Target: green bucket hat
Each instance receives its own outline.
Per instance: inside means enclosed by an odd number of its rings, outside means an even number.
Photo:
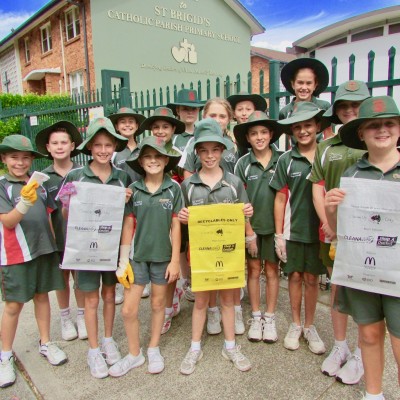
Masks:
[[[238,103],[244,101],[251,101],[254,105],[256,110],[265,112],[268,109],[266,101],[261,95],[257,94],[251,94],[245,91],[242,91],[238,93],[230,96],[226,99],[231,105],[232,109],[234,110],[237,104]]]
[[[204,106],[204,104],[200,103],[198,99],[197,92],[196,90],[188,89],[182,89],[178,92],[176,101],[175,102],[169,103],[165,106],[171,109],[174,115],[177,115],[176,108],[176,106],[185,106],[202,109]]]
[[[347,146],[352,148],[366,150],[366,147],[364,142],[360,140],[358,133],[361,124],[367,120],[371,119],[400,117],[400,112],[393,98],[389,96],[378,96],[374,97],[371,97],[363,101],[359,110],[359,116],[358,118],[343,125],[339,130],[339,134],[343,143]],[[400,139],[396,145],[400,146]]]
[[[18,134],[11,134],[13,135],[6,136],[3,141],[0,145],[0,154],[18,151],[25,152],[30,152],[37,158],[43,158],[47,156],[41,153],[34,150],[31,141],[26,137],[22,135]]]
[[[132,155],[126,160],[126,164],[127,164],[134,170],[141,175],[145,175],[144,169],[140,166],[139,159],[143,152],[146,147],[150,147],[156,150],[161,154],[169,157],[169,163],[164,167],[164,172],[168,172],[176,167],[180,159],[181,155],[180,153],[172,148],[167,148],[165,145],[165,141],[160,138],[153,136],[148,136],[143,139],[139,144],[137,148],[133,151]]]
[[[293,80],[296,73],[299,69],[308,68],[312,69],[317,77],[318,85],[313,94],[314,96],[318,96],[319,94],[323,92],[328,85],[329,81],[329,73],[325,65],[320,61],[316,59],[310,58],[299,58],[290,62],[283,67],[281,73],[281,78],[282,82],[285,87],[290,93],[295,94],[291,83]]]
[[[227,150],[231,150],[234,146],[233,142],[228,139],[224,137],[222,130],[218,122],[211,118],[205,118],[195,124],[194,137],[194,148],[197,144],[205,142],[217,142],[222,144]]]
[[[135,137],[142,133],[146,130],[150,130],[151,126],[155,121],[160,120],[164,120],[170,123],[175,126],[175,130],[174,134],[180,134],[184,132],[186,128],[184,123],[176,118],[173,114],[172,109],[165,107],[160,107],[155,109],[153,115],[145,119],[141,124],[139,128],[135,133]]]
[[[233,129],[236,141],[239,146],[246,148],[250,148],[251,146],[246,137],[246,133],[247,134],[250,127],[259,125],[264,126],[270,129],[273,133],[270,143],[275,143],[284,132],[281,125],[275,120],[269,119],[267,115],[261,111],[254,111],[249,117],[247,122],[241,124],[237,124]]]
[[[356,80],[350,80],[345,82],[339,86],[336,92],[335,100],[331,107],[323,114],[323,118],[328,119],[331,123],[338,124],[342,123],[337,116],[335,112],[335,107],[338,101],[362,101],[370,97],[371,97],[367,86],[365,82]]]
[[[321,126],[320,130],[321,132],[329,126],[330,126],[330,122],[321,117],[325,111],[325,110],[318,108],[316,104],[312,102],[297,102],[294,106],[293,111],[290,117],[278,121],[279,124],[284,125],[290,125],[295,123],[304,121],[308,120],[312,118],[316,118],[320,122]],[[291,131],[284,130],[286,134],[292,135]]]
[[[133,109],[126,107],[122,107],[115,113],[108,116],[108,117],[112,122],[115,126],[116,125],[119,119],[125,117],[134,117],[137,122],[139,126],[146,118],[143,114],[135,113]]]
[[[80,153],[77,147],[81,144],[83,140],[81,135],[75,125],[68,121],[61,120],[55,123],[50,126],[43,129],[37,133],[35,140],[36,146],[41,153],[46,154],[49,159],[54,159],[48,151],[46,145],[49,141],[50,134],[59,130],[59,128],[65,129],[70,136],[72,140],[75,144],[75,149],[71,153],[70,157],[74,157]]]
[[[99,131],[104,130],[116,139],[117,139],[117,146],[115,151],[118,152],[124,150],[127,144],[128,140],[124,137],[118,134],[117,134],[111,121],[111,120],[105,117],[99,117],[101,118],[96,118],[92,121],[90,123],[88,127],[87,132],[86,138],[81,144],[78,148],[78,150],[87,155],[91,155],[91,151],[87,148],[87,144],[92,140]]]

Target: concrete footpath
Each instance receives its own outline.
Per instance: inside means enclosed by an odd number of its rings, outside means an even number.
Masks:
[[[0,389],[0,400],[60,399],[66,400],[93,399],[186,399],[257,399],[280,400],[292,399],[309,400],[358,400],[362,398],[364,382],[353,386],[346,386],[320,373],[320,366],[325,356],[318,356],[311,353],[303,339],[299,350],[292,352],[283,348],[283,340],[290,322],[290,311],[286,281],[282,278],[277,314],[277,324],[279,340],[276,344],[252,343],[247,340],[245,335],[237,337],[237,341],[252,363],[252,370],[244,373],[237,370],[221,356],[222,334],[215,336],[203,335],[204,356],[191,376],[184,376],[179,373],[179,366],[190,344],[191,318],[192,303],[182,299],[182,311],[173,321],[172,329],[163,336],[160,345],[166,364],[164,372],[155,376],[147,373],[147,364],[131,371],[125,377],[98,380],[91,377],[86,361],[88,345],[86,341],[76,340],[69,342],[61,341],[60,322],[55,294],[50,294],[52,306],[52,337],[67,354],[69,358],[68,364],[55,368],[38,354],[38,337],[32,302],[25,305],[21,315],[14,348],[18,361],[19,370],[16,384],[6,389]],[[332,347],[333,338],[328,303],[329,292],[321,292],[316,314],[315,324],[328,349]],[[397,370],[387,337],[386,344],[386,362],[384,385],[386,400],[400,400],[400,391],[397,381]],[[149,339],[150,299],[143,299],[140,312],[142,345],[145,351]],[[123,356],[127,353],[127,341],[120,312],[121,306],[117,306],[114,335]],[[349,322],[348,337],[353,350],[357,335],[355,323]],[[250,319],[250,308],[247,296],[242,300],[245,320]],[[0,312],[4,306],[0,302]]]

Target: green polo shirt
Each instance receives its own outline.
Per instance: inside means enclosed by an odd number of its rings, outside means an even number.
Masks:
[[[226,203],[249,203],[248,197],[243,184],[239,178],[231,173],[223,170],[223,178],[212,188],[203,183],[198,173],[196,173],[183,181],[181,186],[186,206],[192,206],[213,204]]]
[[[265,235],[270,234],[275,232],[274,216],[273,209],[274,209],[275,191],[268,185],[275,170],[277,162],[282,152],[278,152],[272,145],[271,147],[272,153],[271,158],[266,168],[257,160],[252,149],[245,155],[238,160],[235,167],[235,175],[239,177],[245,186],[250,201],[254,209],[254,213],[250,220],[253,230],[258,234]]]
[[[52,199],[57,205],[57,209],[51,213],[51,218],[54,231],[55,235],[57,248],[59,252],[63,252],[65,248],[65,239],[67,224],[65,220],[62,215],[62,203],[56,200],[56,197],[61,186],[63,182],[64,178],[56,172],[54,168],[54,163],[42,171],[51,178],[47,181],[42,184],[46,189],[49,195]],[[77,163],[73,162],[72,170],[81,166]]]
[[[311,174],[309,178],[312,183],[317,183],[324,186],[326,191],[339,187],[340,178],[345,170],[359,160],[365,152],[364,150],[359,150],[350,148],[344,145],[338,135],[335,136],[323,141],[318,144],[312,169]]]
[[[319,219],[314,207],[312,199],[312,184],[307,178],[311,171],[312,165],[307,158],[301,155],[295,145],[291,150],[283,154],[278,161],[275,172],[270,182],[270,186],[277,191],[285,190],[288,197],[285,210],[284,221],[284,235],[287,240],[295,241],[305,243],[315,243],[319,241],[318,233],[319,223]]]
[[[7,228],[0,222],[0,233],[1,237],[0,246],[0,265],[5,266],[9,265],[22,264],[32,260],[42,255],[49,254],[57,251],[57,249],[50,226],[48,214],[57,208],[52,198],[43,186],[39,186],[37,190],[37,200],[15,227],[11,229]],[[26,183],[7,174],[0,177],[0,214],[6,214],[13,210],[21,198],[20,193],[22,188]]]
[[[127,163],[126,165],[126,160],[131,156],[133,151],[130,150],[128,146],[125,149],[120,152],[118,152],[114,153],[112,160],[112,162],[114,166],[127,172],[130,177],[132,182],[133,182],[142,178],[142,176],[131,168]]]
[[[129,186],[133,190],[133,194],[130,200],[126,206],[128,213],[133,213],[136,219],[136,228],[134,238],[134,247],[133,260],[137,262],[170,262],[172,254],[172,246],[170,238],[170,233],[172,222],[172,218],[177,217],[178,212],[183,208],[183,199],[181,190],[179,184],[171,179],[168,175],[164,175],[164,179],[159,189],[154,193],[150,193],[147,188],[143,179],[135,182]]]
[[[285,106],[279,111],[279,120],[284,119],[285,119],[291,116],[295,103],[296,97],[293,97],[293,98],[290,103],[289,103]],[[324,110],[328,110],[330,108],[331,104],[327,101],[316,98],[318,97],[312,96],[311,102],[317,105],[317,107]]]
[[[173,146],[178,149],[181,153],[183,153],[189,141],[193,138],[193,134],[191,133],[185,132],[181,134],[174,135],[172,139]]]

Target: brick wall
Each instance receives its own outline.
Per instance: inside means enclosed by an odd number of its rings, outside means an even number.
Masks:
[[[258,56],[252,56],[251,59],[252,86],[252,93],[260,93],[260,80],[259,78],[260,70],[264,70],[264,86],[261,92],[265,93],[269,92],[269,61],[265,59]]]

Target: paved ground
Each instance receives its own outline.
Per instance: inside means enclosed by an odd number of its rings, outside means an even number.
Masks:
[[[69,400],[92,399],[186,399],[257,399],[280,400],[292,399],[309,400],[360,400],[365,383],[353,386],[345,386],[323,375],[319,370],[324,357],[311,354],[303,340],[299,350],[292,352],[283,348],[283,340],[290,322],[290,312],[286,282],[282,280],[277,316],[279,339],[277,344],[251,343],[243,336],[236,339],[253,364],[251,371],[244,373],[237,370],[221,356],[222,335],[213,336],[203,335],[204,356],[192,376],[183,376],[177,371],[190,343],[191,303],[182,300],[182,313],[175,318],[170,332],[163,336],[160,346],[166,362],[166,369],[161,375],[154,376],[147,373],[147,364],[132,371],[122,378],[97,380],[91,377],[86,363],[87,343],[79,340],[64,342],[60,337],[58,312],[54,292],[50,295],[53,309],[52,337],[68,355],[69,363],[59,367],[53,367],[37,353],[38,338],[32,303],[26,304],[21,316],[14,348],[19,361],[19,370],[16,384],[6,389],[0,389],[0,399],[8,400],[57,399]],[[397,384],[397,369],[387,339],[386,348],[387,355],[384,382],[386,400],[400,400],[400,390]],[[316,325],[328,348],[332,346],[332,333],[329,309],[327,305],[328,292],[321,292],[316,317]],[[149,299],[144,299],[140,311],[142,344],[145,349],[149,339]],[[127,351],[127,343],[118,305],[114,336],[124,356]],[[356,339],[356,327],[351,321],[348,334],[352,349]],[[247,296],[243,300],[245,319],[251,317]]]

